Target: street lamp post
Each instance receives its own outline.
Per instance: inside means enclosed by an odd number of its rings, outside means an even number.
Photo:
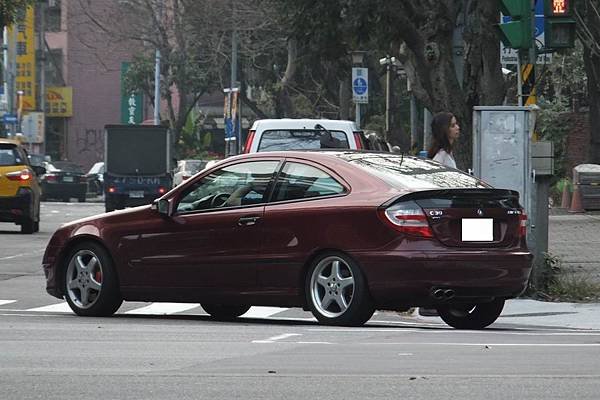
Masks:
[[[390,134],[391,128],[390,119],[391,115],[390,111],[391,99],[391,73],[393,68],[399,68],[403,65],[394,57],[390,57],[388,54],[387,56],[379,60],[380,65],[385,65],[386,69],[386,100],[385,123],[385,140],[388,141]]]
[[[24,91],[22,90],[17,90],[16,93],[17,112],[16,131],[15,133],[22,133],[22,128],[21,124],[22,120],[23,102],[23,99]]]

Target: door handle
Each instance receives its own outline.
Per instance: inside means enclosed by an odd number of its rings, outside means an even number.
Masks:
[[[250,226],[255,225],[260,218],[259,216],[249,216],[247,217],[241,217],[238,221],[238,225],[241,226]]]

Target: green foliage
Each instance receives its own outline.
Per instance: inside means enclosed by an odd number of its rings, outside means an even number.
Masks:
[[[540,99],[540,104],[541,110],[538,116],[536,127],[538,132],[543,140],[548,140],[554,142],[554,149],[555,177],[560,178],[567,176],[566,154],[567,146],[567,138],[570,128],[569,118],[565,118],[565,114],[569,112],[568,103],[567,99],[561,97],[557,97],[548,101],[544,99]]]
[[[569,178],[560,178],[551,186],[550,191],[550,195],[556,205],[561,203],[563,191],[566,189],[569,193],[573,193],[573,184]]]
[[[594,301],[600,299],[600,286],[588,277],[566,271],[563,266],[563,262],[560,257],[549,253],[544,253],[544,261],[540,269],[536,271],[528,289],[528,294],[535,298],[553,301],[570,301],[579,302]]]
[[[18,19],[20,12],[27,6],[35,4],[35,0],[0,0],[0,27],[12,25]]]

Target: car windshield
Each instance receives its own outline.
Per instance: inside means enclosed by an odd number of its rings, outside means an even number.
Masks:
[[[104,171],[104,163],[102,162],[98,162],[94,164],[89,171],[88,174],[96,174],[103,173]]]
[[[0,144],[0,166],[24,165],[26,161],[22,159],[22,158],[17,150],[16,146],[9,144]]]
[[[258,151],[300,150],[307,149],[318,149],[322,148],[321,141],[321,137],[327,134],[326,131],[320,130],[272,130],[264,132],[261,136]],[[329,131],[332,137],[335,142],[335,146],[327,146],[330,147],[343,148],[348,149],[349,145],[347,135],[342,131]]]
[[[184,170],[193,174],[194,174],[202,169],[206,166],[206,161],[198,160],[190,160],[185,162],[185,165]]]
[[[42,166],[45,160],[45,158],[43,155],[37,154],[30,154],[28,155],[30,162],[30,164],[36,166]]]
[[[50,163],[48,164],[48,168],[46,168],[50,171],[60,171],[76,173],[83,173],[83,170],[76,164],[70,162],[62,161],[55,161],[57,162]]]
[[[336,153],[337,156],[357,166],[378,177],[394,187],[401,189],[434,189],[457,188],[486,188],[491,187],[478,179],[461,171],[447,167],[428,159],[393,154],[365,153]]]

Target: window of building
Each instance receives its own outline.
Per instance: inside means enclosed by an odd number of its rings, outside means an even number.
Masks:
[[[48,5],[46,11],[46,32],[61,32],[61,0],[49,0]]]

